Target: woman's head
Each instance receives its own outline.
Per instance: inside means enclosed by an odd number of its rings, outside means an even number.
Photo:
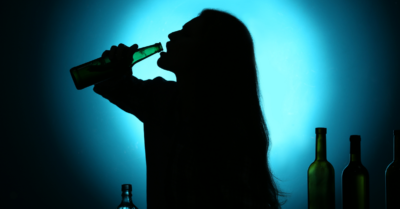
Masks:
[[[166,45],[167,52],[161,54],[160,58],[158,62],[159,67],[172,72],[180,76],[182,72],[187,72],[191,70],[197,66],[201,53],[199,53],[199,48],[201,48],[203,40],[201,36],[202,24],[202,18],[196,17],[185,24],[182,29],[171,33],[168,36],[170,40]]]
[[[252,40],[249,32],[244,24],[235,17],[227,13],[215,10],[205,9],[196,17],[186,23],[180,30],[170,33],[168,36],[170,40],[166,45],[167,53],[162,53],[158,63],[159,67],[172,72],[178,77],[182,75],[182,78],[191,75],[204,76],[216,78],[226,77],[233,74],[240,74],[240,72],[227,71],[228,68],[232,69],[233,66],[238,67],[245,68],[245,65],[254,64],[254,52]]]

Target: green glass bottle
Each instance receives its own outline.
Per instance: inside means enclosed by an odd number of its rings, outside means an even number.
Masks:
[[[71,68],[70,71],[72,78],[77,89],[80,90],[118,75],[122,72],[116,70],[114,63],[111,62],[108,57],[101,57],[96,59],[75,67]],[[137,50],[132,57],[133,59],[131,67],[135,64],[147,58],[156,53],[163,51],[161,43],[156,43],[156,44],[137,49]]]
[[[400,149],[400,130],[394,130],[393,147],[394,147],[393,152],[393,156],[394,160],[390,163],[386,170],[385,174],[386,196],[386,209],[396,209],[400,208],[400,165],[399,161]]]
[[[121,189],[122,193],[122,200],[120,204],[116,209],[139,209],[133,204],[132,199],[132,188],[131,184],[123,184]]]
[[[362,165],[361,160],[361,146],[360,148],[361,139],[360,135],[350,135],[350,162],[347,167],[343,170],[342,175],[342,201],[343,209],[370,209],[369,190],[369,174],[366,168]]]
[[[316,158],[314,162],[309,166],[308,171],[307,179],[308,185],[308,209],[335,209],[335,172],[333,166],[327,161],[326,152],[326,138],[327,128],[316,128]]]

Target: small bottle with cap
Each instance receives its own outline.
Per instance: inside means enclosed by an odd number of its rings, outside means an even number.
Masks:
[[[123,184],[121,189],[122,193],[122,200],[121,204],[116,208],[118,209],[137,209],[139,208],[135,206],[132,201],[132,188],[131,184]]]

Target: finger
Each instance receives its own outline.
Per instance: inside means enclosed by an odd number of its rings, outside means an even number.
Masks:
[[[138,47],[138,46],[139,45],[135,44],[130,47],[130,52],[133,54],[136,50],[137,52]]]
[[[113,45],[110,50],[109,57],[110,61],[115,60],[116,50],[117,52],[117,47],[114,45]]]
[[[137,44],[134,44],[129,48],[136,49],[138,48],[138,45]]]
[[[123,58],[128,56],[127,55],[129,48],[125,45],[121,43],[118,46],[118,48],[116,54],[117,59],[120,60],[125,59]]]
[[[104,58],[109,56],[110,51],[109,50],[105,50],[102,55],[101,57]]]
[[[122,43],[121,43],[117,46],[120,48],[129,48],[127,46]]]

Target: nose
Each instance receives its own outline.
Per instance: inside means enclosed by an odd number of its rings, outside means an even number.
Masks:
[[[168,37],[171,41],[176,35],[175,34],[179,31],[176,31],[171,33],[168,35]]]

